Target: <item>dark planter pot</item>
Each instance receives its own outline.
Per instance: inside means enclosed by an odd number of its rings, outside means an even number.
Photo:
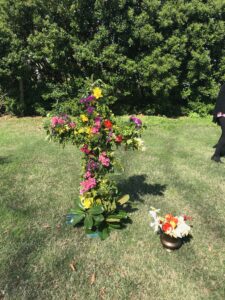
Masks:
[[[182,239],[180,238],[175,238],[168,235],[164,233],[161,233],[160,238],[161,242],[163,246],[163,247],[169,250],[174,250],[179,249],[182,245]]]

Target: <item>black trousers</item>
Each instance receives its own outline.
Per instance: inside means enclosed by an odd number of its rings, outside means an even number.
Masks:
[[[225,117],[220,117],[219,120],[219,124],[221,127],[222,133],[220,138],[216,146],[216,150],[215,151],[214,156],[220,157],[222,153],[222,152],[225,148]]]

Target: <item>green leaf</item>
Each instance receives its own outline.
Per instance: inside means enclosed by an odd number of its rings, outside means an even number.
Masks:
[[[108,229],[110,228],[106,227],[101,231],[99,232],[100,238],[103,240],[105,240],[109,235],[110,230]]]
[[[109,224],[109,227],[113,229],[121,229],[121,225],[119,224]]]
[[[92,216],[91,216],[88,214],[87,214],[84,220],[84,226],[88,229],[92,229],[93,224],[93,220]]]
[[[128,216],[126,211],[122,210],[120,210],[117,215],[118,216],[122,218],[127,218]]]
[[[83,215],[84,213],[84,211],[77,209],[72,209],[68,212],[76,215]]]
[[[111,222],[120,222],[121,219],[119,218],[107,218],[106,221],[110,223]]]
[[[77,225],[79,223],[84,219],[85,215],[86,214],[79,215],[75,214],[71,220],[71,224],[73,225]]]
[[[122,205],[129,201],[130,197],[128,194],[126,195],[125,195],[121,198],[118,200],[118,204],[119,203]]]
[[[99,215],[93,216],[94,221],[98,223],[100,223],[104,221],[105,219],[103,215],[101,214]]]
[[[120,219],[118,220],[122,219],[127,218],[127,213],[124,211],[120,211],[119,213],[111,215],[108,216],[107,219]]]
[[[93,215],[98,215],[103,213],[104,212],[104,208],[102,206],[98,205],[99,206],[94,206],[89,209],[89,213]]]

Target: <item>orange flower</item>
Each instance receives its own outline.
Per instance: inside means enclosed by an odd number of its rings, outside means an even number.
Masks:
[[[165,217],[166,221],[169,222],[170,222],[173,217],[172,214],[166,214]]]
[[[172,217],[171,220],[173,222],[176,224],[178,223],[178,218],[174,217]]]

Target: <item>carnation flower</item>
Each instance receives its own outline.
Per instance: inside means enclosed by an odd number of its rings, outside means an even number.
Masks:
[[[87,180],[90,176],[91,178],[91,174],[92,175],[90,171],[87,171],[84,176]]]
[[[64,125],[66,123],[64,119],[60,117],[56,116],[55,116],[51,119],[51,123],[54,128],[56,125]]]
[[[99,161],[103,164],[101,165],[108,167],[110,164],[110,159],[107,157],[106,152],[102,152],[99,157]]]
[[[82,187],[81,191],[80,189],[80,194],[84,194],[83,193],[88,191],[96,186],[97,182],[96,184],[96,179],[91,177],[90,177],[86,180],[81,182],[80,184]]]

